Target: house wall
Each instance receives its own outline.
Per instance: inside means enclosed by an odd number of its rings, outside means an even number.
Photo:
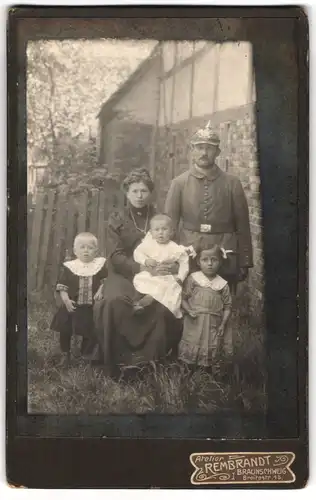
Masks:
[[[215,47],[208,51],[201,57],[197,61],[194,67],[193,108],[193,116],[202,116],[208,113],[212,113],[214,110],[215,85],[216,85],[214,74],[217,52]]]
[[[175,74],[175,80],[174,103],[173,107],[171,102],[172,92],[172,86],[173,82],[171,77],[166,82],[166,98],[168,105],[167,111],[168,121],[169,122],[172,120],[173,123],[177,123],[186,119],[188,119],[189,115],[191,80],[191,66],[187,66]]]
[[[157,119],[157,113],[158,109],[156,104],[159,100],[159,82],[157,77],[160,70],[160,63],[159,58],[153,58],[152,63],[144,75],[140,76],[137,81],[110,111],[112,115],[110,119],[101,112],[99,125],[100,135],[99,160],[101,164],[105,164],[112,170],[121,163],[125,163],[129,157],[131,168],[137,164],[149,164],[152,131]]]
[[[193,117],[201,116],[223,110],[241,106],[251,102],[253,97],[252,80],[252,47],[247,41],[238,43],[225,43],[220,45],[208,42],[208,50],[203,50],[193,63],[193,92],[192,113]],[[163,126],[172,123],[177,123],[190,118],[191,75],[192,67],[191,64],[176,71],[163,80],[161,87],[161,95],[159,125]],[[168,71],[173,60],[173,47],[171,44],[169,57],[164,56],[165,71]],[[174,104],[172,108],[172,95],[173,77],[175,81]],[[187,49],[188,56],[193,53]],[[234,74],[232,79],[232,68],[234,68]]]
[[[249,87],[252,83],[252,53],[251,44],[247,42],[241,43],[225,43],[220,48],[220,57],[218,70],[219,72],[216,106],[214,111],[218,111],[240,106],[244,105],[251,101],[252,95],[249,95]],[[232,77],[232,68],[234,69]]]
[[[114,108],[114,112],[119,112],[124,118],[128,117],[129,120],[148,125],[154,125],[156,122],[156,118],[157,112],[155,104],[157,101],[159,89],[158,78],[157,78],[159,70],[159,58],[154,59],[150,68],[122,98]]]
[[[154,58],[150,66],[146,71],[112,109],[112,113],[118,113],[118,118],[108,121],[101,116],[100,163],[112,163],[110,151],[113,149],[109,143],[109,137],[113,137],[113,122],[117,131],[117,119],[133,122],[138,126],[142,124],[154,127],[157,119],[160,127],[174,123],[180,123],[192,117],[202,117],[217,111],[245,105],[253,100],[251,50],[251,44],[244,42],[218,45],[211,43],[195,42],[195,52],[202,50],[195,60],[193,72],[194,77],[192,83],[192,64],[180,68],[159,84],[158,76],[162,74],[159,58]],[[163,58],[164,72],[170,71],[174,62],[175,42],[166,42],[163,46]],[[186,57],[193,55],[193,42],[183,42],[178,44],[177,53],[178,66]],[[234,66],[234,78],[231,78],[231,70]],[[191,91],[193,87],[193,97]]]
[[[205,47],[207,43],[206,41],[188,41],[178,42],[171,41],[167,42],[164,42],[162,46],[162,51],[164,70],[166,72],[170,71],[174,67],[175,57],[176,52],[176,63],[179,65],[185,59],[193,55],[193,52],[196,52]]]

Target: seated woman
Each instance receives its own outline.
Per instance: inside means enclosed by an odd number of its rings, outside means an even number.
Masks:
[[[134,307],[134,302],[138,294],[133,285],[133,277],[143,269],[154,275],[176,274],[178,270],[178,265],[164,262],[150,267],[142,266],[134,261],[133,252],[142,240],[149,229],[149,221],[155,212],[152,202],[152,194],[154,186],[147,170],[140,168],[132,171],[123,182],[123,187],[127,200],[127,205],[123,210],[111,214],[108,223],[107,249],[108,275],[103,291],[103,298],[94,305],[94,319],[102,360],[109,374],[113,376],[118,374],[120,366],[135,366],[140,363],[161,360],[171,351],[177,356],[177,346],[181,337],[182,325],[181,320],[175,318],[171,312],[160,303],[155,301],[143,310],[141,314],[135,314]]]

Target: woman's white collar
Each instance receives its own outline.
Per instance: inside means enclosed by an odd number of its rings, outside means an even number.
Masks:
[[[107,260],[103,257],[97,257],[87,264],[83,262],[78,259],[73,260],[64,262],[64,265],[74,274],[78,276],[84,276],[82,277],[92,276],[98,273],[104,265]]]
[[[198,271],[191,274],[193,278],[200,286],[204,287],[208,287],[216,291],[222,290],[226,285],[227,283],[228,282],[218,275],[217,275],[212,279],[211,280],[207,277],[200,271]]]

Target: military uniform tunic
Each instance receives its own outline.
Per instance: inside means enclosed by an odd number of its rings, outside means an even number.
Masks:
[[[172,181],[165,203],[165,211],[173,220],[179,231],[179,242],[186,246],[191,245],[196,246],[202,239],[211,245],[218,244],[226,250],[231,250],[234,255],[227,260],[225,277],[236,276],[240,267],[253,267],[253,261],[251,236],[250,229],[248,204],[240,180],[235,176],[225,173],[218,166],[213,167],[211,172],[206,173],[194,165],[190,170],[183,173]]]

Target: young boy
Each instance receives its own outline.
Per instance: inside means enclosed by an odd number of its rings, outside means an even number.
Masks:
[[[56,287],[56,292],[59,293],[62,304],[54,316],[51,325],[51,329],[60,333],[60,346],[62,353],[61,365],[67,364],[70,360],[71,338],[74,335],[82,339],[81,348],[81,354],[84,356],[90,356],[95,344],[93,321],[93,302],[102,296],[102,291],[103,283],[108,273],[105,257],[97,257],[98,243],[97,239],[93,234],[85,232],[77,235],[74,241],[74,253],[77,258],[63,263]]]

